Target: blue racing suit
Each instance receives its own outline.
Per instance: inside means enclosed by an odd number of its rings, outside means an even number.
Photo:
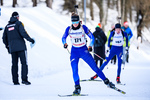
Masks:
[[[123,36],[121,32],[122,32],[121,30],[120,33],[119,34],[115,32],[114,34],[114,32],[113,30],[110,34],[108,41],[108,47],[110,47],[111,36],[112,38],[113,36],[112,45],[108,58],[107,56],[104,62],[100,68],[100,70],[103,70],[104,68],[108,63],[114,56],[115,55],[117,55],[118,61],[118,65],[117,76],[120,76],[121,71],[122,57],[123,51],[124,37],[125,37],[126,39],[126,47],[128,47],[128,40],[127,33],[123,31],[124,36],[123,38]]]
[[[73,78],[75,83],[75,85],[79,85],[80,84],[79,81],[78,67],[79,58],[83,59],[91,68],[94,72],[95,71],[102,80],[105,80],[106,78],[102,71],[98,68],[91,54],[90,54],[86,45],[86,41],[85,34],[89,37],[91,41],[90,40],[90,45],[88,45],[92,47],[94,43],[94,37],[93,35],[85,25],[81,25],[79,29],[75,30],[72,29],[71,26],[69,26],[67,27],[65,32],[62,38],[62,43],[64,44],[66,43],[66,39],[68,36],[69,35],[71,39],[72,44],[71,53],[70,60],[73,74]]]

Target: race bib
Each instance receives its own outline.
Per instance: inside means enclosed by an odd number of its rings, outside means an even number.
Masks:
[[[71,29],[70,34],[69,33],[71,41],[73,46],[76,47],[81,47],[85,45],[86,45],[85,33],[84,32],[81,27],[77,30],[75,30]]]
[[[119,34],[115,32],[114,36],[113,37],[112,45],[117,46],[122,46],[124,44],[123,37],[121,31]]]

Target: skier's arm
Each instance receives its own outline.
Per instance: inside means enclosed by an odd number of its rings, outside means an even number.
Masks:
[[[69,34],[68,35],[70,27],[69,25],[66,29],[64,34],[62,38],[62,43],[65,44],[66,42],[66,38],[67,38]]]
[[[124,32],[124,35],[126,39],[126,47],[128,47],[128,37],[126,32]]]
[[[129,42],[131,38],[132,38],[133,34],[130,28],[130,30],[129,34],[130,32],[129,37]]]
[[[108,39],[108,47],[110,47],[111,38],[113,34],[113,31],[111,31]]]
[[[84,25],[83,26],[84,32],[87,34],[90,39],[90,44],[88,45],[92,47],[94,43],[95,39],[91,31]]]

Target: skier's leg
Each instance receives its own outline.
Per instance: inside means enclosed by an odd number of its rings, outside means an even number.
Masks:
[[[92,70],[96,72],[97,74],[104,82],[108,87],[113,88],[116,86],[106,78],[104,74],[97,66],[91,54],[89,52],[83,56],[82,57],[83,60],[90,66]]]
[[[98,76],[96,73],[95,75],[90,78],[92,80],[96,79]],[[98,61],[100,60],[95,60],[97,67],[98,65]]]
[[[118,53],[120,54],[117,54],[118,61],[118,65],[117,76],[120,76],[121,70],[122,58],[121,60],[122,54],[122,52]]]
[[[73,78],[75,83],[75,85],[79,85],[80,84],[79,81],[78,68],[78,64],[79,58],[78,57],[74,57],[72,54],[70,58],[72,70],[73,74]]]
[[[113,57],[115,54],[116,53],[112,50],[111,49],[109,56],[107,57],[106,58],[103,64],[101,65],[100,70],[103,70],[108,63]]]
[[[117,54],[118,62],[117,77],[116,81],[117,79],[117,83],[121,83],[120,80],[121,68],[122,62],[122,58],[121,60],[122,56],[122,50],[121,52]]]
[[[104,74],[97,66],[92,56],[89,52],[84,52],[81,58],[90,66],[92,70],[96,72],[99,77],[103,80],[107,79],[106,78]]]

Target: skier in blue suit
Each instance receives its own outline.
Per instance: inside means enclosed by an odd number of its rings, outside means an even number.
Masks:
[[[113,57],[115,55],[117,55],[118,61],[118,65],[117,76],[117,80],[116,78],[117,83],[121,83],[120,80],[121,69],[122,59],[123,49],[124,39],[125,36],[126,40],[126,52],[128,52],[128,40],[127,33],[121,30],[121,26],[118,22],[115,26],[115,31],[112,31],[110,34],[108,41],[108,48],[110,48],[110,45],[111,37],[113,37],[112,44],[112,45],[109,56],[105,59],[105,61],[100,68],[100,70],[103,70],[104,68]]]
[[[92,51],[92,47],[94,43],[94,37],[90,31],[85,25],[81,25],[79,17],[76,13],[72,13],[71,19],[72,23],[72,25],[67,27],[64,34],[62,38],[62,42],[64,46],[65,49],[67,49],[68,45],[66,41],[66,39],[69,35],[70,36],[72,44],[70,60],[73,74],[73,77],[75,85],[75,89],[73,93],[75,95],[79,95],[81,90],[80,83],[80,81],[78,73],[78,66],[79,58],[81,58],[90,66],[92,70],[96,72],[99,77],[103,80],[105,84],[111,88],[115,87],[115,85],[106,78],[104,74],[97,66],[92,56],[89,52]],[[86,40],[85,35],[86,35],[90,38],[91,42],[90,40],[90,44],[87,48],[86,44]]]
[[[124,23],[122,29],[127,33],[128,39],[128,47],[130,47],[130,41],[133,36],[132,30],[130,29],[129,24],[127,21],[125,22]],[[123,59],[122,63],[125,64],[125,60],[128,64],[129,60],[129,49],[127,53],[125,52],[126,44],[127,43],[124,43],[123,48]],[[125,37],[124,40],[125,41],[126,41]]]

